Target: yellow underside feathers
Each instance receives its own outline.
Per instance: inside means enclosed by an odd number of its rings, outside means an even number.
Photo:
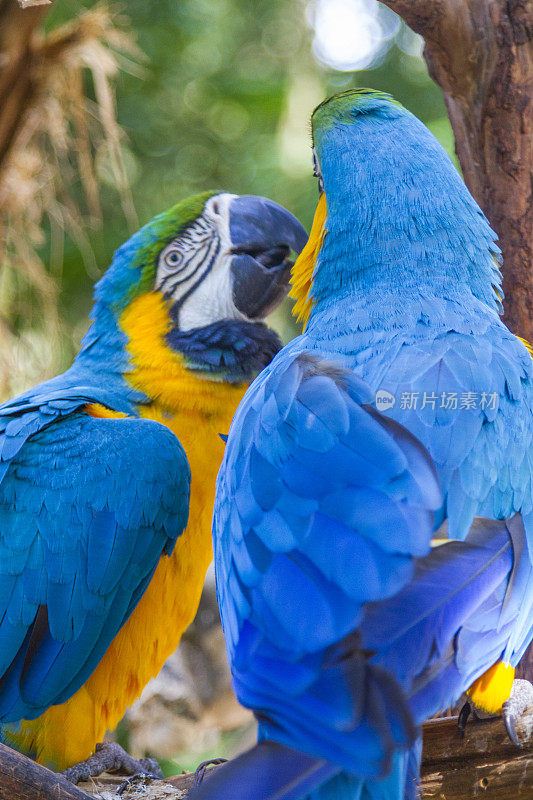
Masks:
[[[153,400],[156,407],[168,413],[181,415],[193,412],[200,414],[199,420],[212,415],[227,422],[226,429],[218,431],[227,433],[232,416],[246,388],[244,384],[236,385],[201,377],[187,369],[181,356],[168,346],[165,339],[170,327],[167,303],[159,293],[148,292],[136,298],[123,313],[119,324],[129,337],[128,350],[132,358],[134,370],[126,376],[129,382]]]
[[[127,414],[120,412],[115,411],[107,407],[100,404],[89,404],[84,407],[84,411],[89,415],[96,418],[126,418]]]
[[[475,705],[482,710],[489,713],[496,713],[500,711],[504,702],[509,699],[515,674],[515,670],[510,664],[503,662],[498,662],[476,680],[468,690],[467,694]]]
[[[300,320],[304,320],[304,327],[309,318],[313,305],[311,293],[315,264],[326,233],[325,225],[327,213],[327,207],[325,193],[321,193],[318,203],[308,241],[293,266],[291,279],[292,287],[288,295],[296,300],[292,313]]]

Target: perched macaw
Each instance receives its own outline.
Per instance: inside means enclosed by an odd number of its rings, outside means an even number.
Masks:
[[[209,192],[188,199],[153,219],[117,250],[110,268],[96,286],[91,326],[71,369],[0,406],[0,728],[3,740],[55,769],[65,769],[87,758],[177,646],[197,607],[207,567],[212,557],[211,524],[215,478],[225,447],[218,434],[227,430],[235,409],[252,377],[268,363],[281,346],[277,335],[260,321],[281,300],[288,288],[291,250],[300,251],[308,236],[293,214],[265,198]],[[75,780],[89,773],[75,770],[67,774]]]
[[[510,696],[515,665],[532,637],[533,459],[533,362],[525,346],[500,322],[501,280],[495,235],[440,145],[420,122],[387,94],[354,89],[324,101],[312,115],[315,168],[321,195],[309,241],[293,268],[295,307],[306,323],[305,333],[284,348],[250,387],[234,418],[218,480],[214,522],[215,561],[219,601],[237,697],[258,716],[260,745],[217,772],[190,798],[265,800],[389,800],[416,795],[420,750],[419,725],[469,689],[478,706],[497,711]],[[449,543],[431,539],[446,520]]]

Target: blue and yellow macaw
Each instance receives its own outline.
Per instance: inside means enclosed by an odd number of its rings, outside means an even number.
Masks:
[[[153,219],[117,250],[110,268],[96,286],[92,323],[72,368],[0,406],[0,723],[3,740],[55,769],[65,769],[87,758],[173,651],[196,611],[207,567],[212,557],[211,524],[215,478],[224,450],[218,433],[226,430],[248,383],[280,348],[279,338],[260,321],[287,293],[292,250],[300,252],[308,236],[292,214],[265,198],[209,192],[186,200]]]
[[[312,117],[315,170],[319,181],[320,199],[309,241],[294,267],[293,297],[306,325],[304,334],[284,348],[251,386],[234,417],[218,481],[214,521],[217,590],[237,697],[257,714],[260,741],[257,747],[210,776],[190,800],[228,800],[237,796],[257,800],[393,800],[416,796],[420,749],[419,726],[425,719],[453,703],[470,687],[475,703],[497,711],[510,696],[515,666],[532,637],[533,461],[533,362],[525,346],[501,323],[501,280],[495,234],[439,144],[421,122],[388,95],[365,89],[339,94],[318,106]],[[448,542],[439,530],[446,521]]]

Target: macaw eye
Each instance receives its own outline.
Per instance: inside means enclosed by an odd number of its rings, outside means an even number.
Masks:
[[[167,266],[174,268],[179,265],[182,259],[182,255],[178,250],[173,248],[168,250],[164,255],[164,261]]]
[[[319,169],[317,153],[315,148],[314,147],[312,151],[313,169],[313,176],[316,177],[320,177],[320,169]]]
[[[319,165],[317,154],[315,148],[313,148],[313,176],[318,178],[318,184],[319,192],[323,193],[324,189],[323,179]]]

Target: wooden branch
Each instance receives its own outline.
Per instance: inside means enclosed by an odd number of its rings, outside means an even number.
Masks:
[[[4,745],[0,743],[0,799],[5,800],[91,800],[91,796],[69,782],[62,776],[51,771]]]
[[[423,727],[424,745],[421,778],[424,800],[430,799],[463,800],[482,794],[486,800],[511,800],[533,796],[533,740],[525,743],[523,749],[518,749],[510,742],[501,718],[471,722],[467,726],[463,740],[457,729],[457,717],[429,720]]]
[[[380,0],[386,5],[402,17],[411,28],[425,38],[428,37],[429,32],[438,26],[442,18],[442,8],[439,8],[439,4],[433,0]],[[449,0],[449,3],[455,7],[455,12],[460,11],[457,7],[457,0]],[[459,0],[459,6],[462,6],[461,0]]]
[[[424,746],[421,775],[424,800],[464,800],[482,793],[485,800],[515,800],[522,797],[533,797],[533,739],[525,743],[523,749],[517,749],[509,740],[501,718],[471,722],[467,726],[464,738],[460,736],[457,726],[457,717],[429,720],[423,727]],[[122,776],[106,776],[76,787],[69,783],[60,775],[55,774],[0,743],[0,799],[5,800],[89,800],[105,790],[113,797],[126,779]],[[126,800],[148,800],[164,796],[169,800],[184,800],[194,784],[194,774],[188,773],[157,781],[135,781],[119,796]]]
[[[516,334],[533,340],[533,282],[532,191],[530,178],[533,166],[533,149],[530,144],[533,125],[533,27],[529,0],[380,0],[404,18],[408,25],[425,39],[424,55],[431,76],[441,87],[456,140],[456,149],[466,183],[498,233],[504,256],[505,321]]]
[[[464,737],[459,734],[456,716],[427,721],[423,727],[424,744],[421,774],[422,800],[467,800],[482,793],[485,800],[511,800],[533,796],[533,739],[525,743],[523,749],[517,749],[510,741],[501,718],[469,722]],[[180,800],[186,798],[194,783],[194,774],[188,773],[165,779],[166,784],[176,788],[176,794],[167,791],[164,796],[169,800]],[[134,783],[128,791],[127,800],[150,800],[152,787],[154,798],[163,796],[158,792],[163,782],[157,781],[152,786],[139,786],[137,790]],[[82,784],[85,791],[96,794],[104,788],[112,794],[123,782],[125,778],[107,777],[97,780],[95,784]],[[522,730],[518,727],[519,734],[524,739],[526,726]]]
[[[194,786],[195,775],[192,771],[159,780],[152,780],[134,779],[128,789],[128,793],[117,794],[117,800],[120,796],[125,800],[150,800],[149,788],[153,788],[153,794],[160,798],[159,788],[163,786],[176,788],[176,794],[164,792],[166,800],[184,800]],[[113,794],[127,781],[127,777],[107,775],[92,781],[80,784],[80,788],[90,796],[91,800],[103,790]],[[207,767],[206,774],[218,768],[217,766]]]

